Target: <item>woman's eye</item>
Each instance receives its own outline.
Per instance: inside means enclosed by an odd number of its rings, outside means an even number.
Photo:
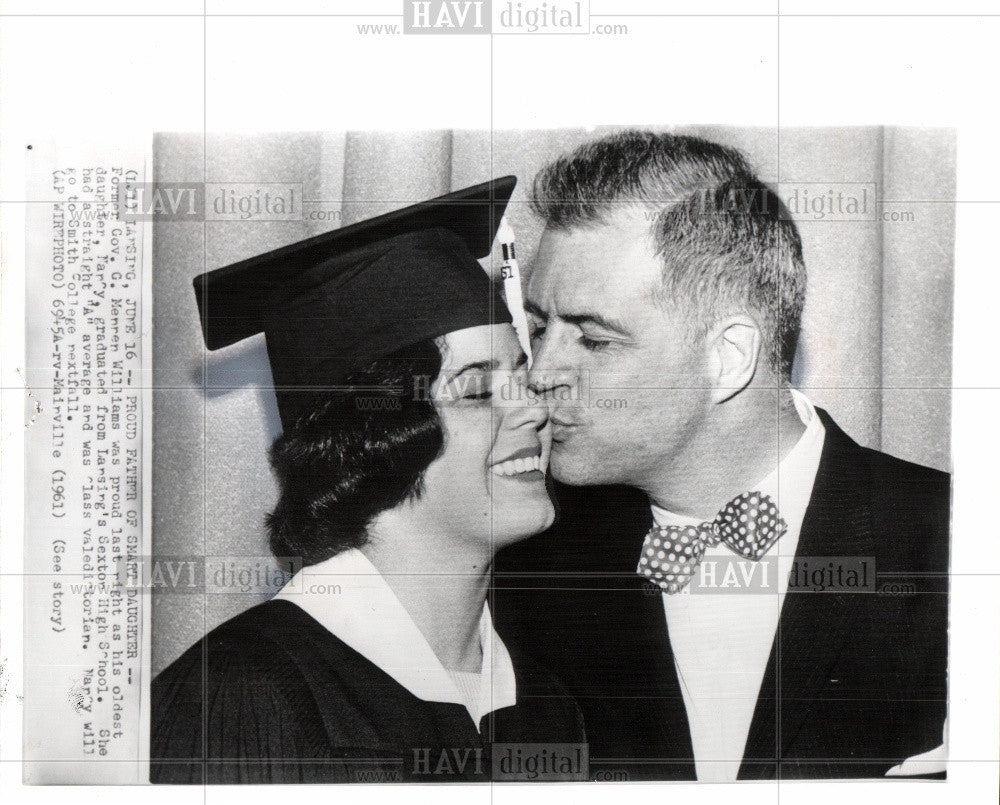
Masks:
[[[544,326],[534,325],[529,327],[529,336],[530,340],[534,341],[544,335],[546,329]]]
[[[492,397],[492,385],[486,378],[476,378],[465,387],[462,392],[462,399],[477,401],[486,400]]]

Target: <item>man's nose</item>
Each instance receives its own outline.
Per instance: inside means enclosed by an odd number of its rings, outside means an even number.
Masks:
[[[528,375],[528,387],[534,393],[541,396],[551,393],[561,387],[572,387],[578,381],[578,371],[568,364],[558,347],[557,343],[554,339],[547,337],[541,337],[534,346],[532,363]]]
[[[548,420],[548,409],[543,399],[531,389],[526,372],[522,370],[511,377],[509,386],[510,394],[501,394],[498,401],[503,410],[503,414],[508,427],[518,427],[529,424],[536,429],[542,429]]]

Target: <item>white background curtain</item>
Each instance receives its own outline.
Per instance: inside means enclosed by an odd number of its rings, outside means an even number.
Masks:
[[[517,233],[522,268],[529,271],[541,228],[525,204],[532,176],[548,159],[605,130],[266,134],[239,136],[163,134],[154,141],[154,168],[157,182],[303,182],[307,216],[295,222],[157,222],[154,229],[154,552],[159,557],[258,556],[263,570],[269,563],[263,519],[277,498],[266,459],[266,450],[279,428],[262,335],[212,355],[204,352],[190,280],[202,272],[344,225],[496,176],[513,173],[520,181],[507,214]],[[953,131],[897,128],[735,128],[711,126],[671,128],[739,148],[768,183],[873,184],[882,203],[863,221],[798,219],[809,276],[803,331],[792,380],[860,442],[919,463],[950,470],[950,410],[955,151]],[[264,585],[247,592],[205,596],[159,593],[153,599],[153,672],[158,672],[208,629],[274,593]]]

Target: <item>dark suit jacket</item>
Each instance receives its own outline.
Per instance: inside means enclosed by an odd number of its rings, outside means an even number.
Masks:
[[[857,445],[820,409],[826,435],[820,463],[798,543],[796,557],[873,557],[879,587],[905,593],[788,590],[756,706],[739,775],[739,779],[879,777],[904,759],[939,746],[946,714],[947,612],[950,476]],[[623,487],[558,488],[561,516],[552,530],[500,553],[495,567],[494,620],[503,639],[533,655],[562,679],[581,706],[590,743],[591,775],[623,770],[631,779],[695,779],[688,722],[669,641],[660,590],[635,574],[640,547],[652,520],[647,496]]]

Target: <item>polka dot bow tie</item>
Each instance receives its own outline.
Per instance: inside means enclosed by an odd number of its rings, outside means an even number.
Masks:
[[[677,593],[688,584],[702,560],[706,548],[723,543],[737,555],[758,561],[787,530],[787,525],[778,513],[776,505],[770,497],[759,492],[742,493],[723,507],[714,520],[688,526],[664,526],[654,525],[646,535],[636,572],[670,594]]]

